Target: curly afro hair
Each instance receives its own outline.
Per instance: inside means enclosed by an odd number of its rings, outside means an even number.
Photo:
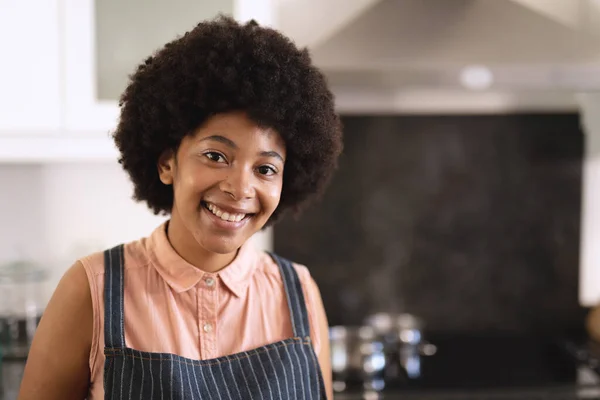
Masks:
[[[277,130],[285,141],[287,153],[280,204],[267,224],[274,222],[285,210],[292,210],[296,214],[313,198],[323,192],[337,166],[337,159],[342,150],[342,128],[340,119],[334,108],[334,100],[323,75],[312,63],[307,49],[299,49],[287,38],[275,30],[260,26],[254,20],[242,25],[230,17],[221,15],[213,20],[202,22],[189,32],[167,44],[138,66],[120,100],[121,116],[113,136],[120,155],[119,161],[134,183],[134,200],[145,201],[155,214],[169,214],[173,204],[173,189],[159,181],[157,166],[159,156],[166,150],[176,151],[182,139],[193,132],[214,114],[231,111],[244,111],[257,124]]]

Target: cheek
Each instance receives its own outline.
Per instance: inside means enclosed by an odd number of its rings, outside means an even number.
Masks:
[[[206,178],[206,174],[191,170],[186,170],[184,171],[179,171],[175,186],[175,196],[181,199],[195,200],[206,187],[206,182],[204,182],[203,177]]]
[[[280,182],[279,184],[275,184],[267,188],[264,192],[264,202],[265,206],[269,208],[269,212],[273,212],[277,207],[279,203],[281,195],[282,186]]]

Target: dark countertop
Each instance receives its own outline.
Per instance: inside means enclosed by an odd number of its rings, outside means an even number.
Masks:
[[[594,368],[588,358],[594,356],[593,348],[585,341],[556,340],[552,337],[533,336],[489,335],[461,335],[456,336],[450,335],[429,335],[430,340],[439,348],[434,356],[422,358],[419,363],[419,375],[416,379],[406,380],[399,384],[386,384],[386,389],[381,393],[338,393],[334,400],[375,399],[428,400],[557,400],[600,399],[600,362]],[[600,348],[595,357],[600,360]]]
[[[600,386],[577,387],[566,387],[549,389],[507,390],[465,391],[418,391],[412,392],[392,391],[378,394],[376,393],[339,393],[334,396],[334,400],[425,400],[569,400],[600,399]]]

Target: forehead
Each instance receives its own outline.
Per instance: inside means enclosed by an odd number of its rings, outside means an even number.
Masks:
[[[201,139],[209,136],[218,135],[223,135],[240,146],[248,146],[252,144],[251,142],[259,143],[263,145],[275,146],[281,148],[285,148],[285,144],[280,134],[272,128],[261,126],[252,120],[244,112],[232,112],[214,115],[210,118],[195,131],[193,135],[194,139]]]

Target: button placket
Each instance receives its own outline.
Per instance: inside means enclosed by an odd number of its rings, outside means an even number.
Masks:
[[[199,294],[202,298],[202,306],[200,309],[201,313],[199,317],[199,323],[201,343],[201,353],[204,359],[215,358],[217,357],[216,329],[218,304],[217,299],[217,282],[215,277],[208,275],[201,280],[198,290]]]

